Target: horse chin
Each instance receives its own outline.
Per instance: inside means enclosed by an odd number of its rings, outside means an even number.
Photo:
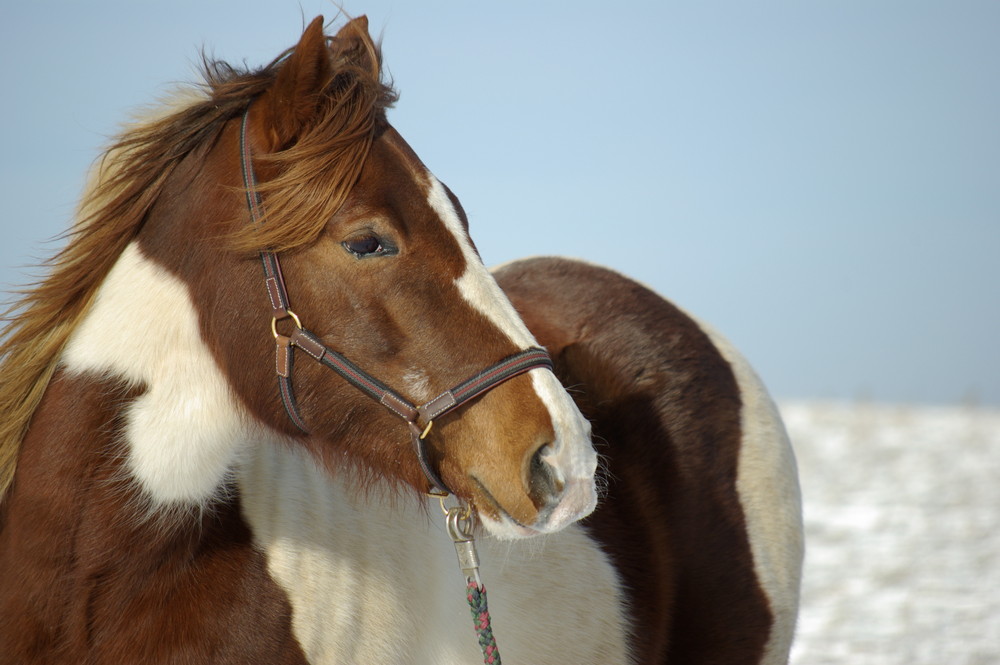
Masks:
[[[488,514],[478,510],[478,518],[488,533],[494,537],[501,540],[514,540],[531,538],[544,534],[541,531],[522,525],[505,513],[500,514],[497,519]]]
[[[558,500],[540,510],[534,523],[529,526],[512,517],[480,483],[482,501],[474,502],[479,520],[489,534],[499,539],[506,540],[524,539],[557,532],[592,513],[597,504],[597,492],[593,479],[578,479],[570,482]]]

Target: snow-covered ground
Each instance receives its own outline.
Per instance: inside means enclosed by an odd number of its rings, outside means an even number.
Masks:
[[[791,659],[792,665],[997,665],[1000,661],[1000,410],[965,407],[903,407],[854,404],[785,403],[781,407],[798,459],[804,500],[807,552],[799,628]]]

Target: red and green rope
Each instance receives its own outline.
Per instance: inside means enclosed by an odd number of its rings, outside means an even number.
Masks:
[[[483,653],[485,665],[501,665],[501,660],[492,629],[485,587],[473,580],[468,580],[467,597],[470,607],[479,643]]]

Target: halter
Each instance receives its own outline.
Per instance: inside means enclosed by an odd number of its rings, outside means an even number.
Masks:
[[[294,349],[298,348],[323,365],[333,370],[353,386],[400,418],[408,425],[413,449],[423,472],[430,484],[432,494],[445,496],[452,493],[430,463],[425,442],[435,419],[473,400],[511,378],[536,368],[554,369],[552,361],[545,349],[532,347],[503,359],[422,405],[414,405],[378,379],[364,371],[344,356],[326,346],[316,335],[305,328],[291,307],[278,256],[272,250],[261,250],[260,257],[264,270],[266,287],[272,310],[271,329],[276,342],[276,357],[275,366],[282,402],[291,422],[304,433],[308,433],[308,428],[299,411],[292,384]],[[241,169],[250,217],[254,224],[262,224],[263,201],[257,189],[249,143],[247,139],[249,107],[243,114],[240,135]],[[278,333],[277,322],[290,318],[295,328],[289,336]]]

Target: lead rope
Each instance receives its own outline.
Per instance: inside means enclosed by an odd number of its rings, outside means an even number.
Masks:
[[[470,507],[462,505],[446,509],[443,497],[439,497],[445,514],[448,531],[454,542],[460,568],[465,576],[467,597],[480,647],[482,651],[485,665],[501,665],[501,660],[497,645],[493,634],[488,606],[486,590],[480,579],[478,555],[476,551],[473,532],[474,518]]]

